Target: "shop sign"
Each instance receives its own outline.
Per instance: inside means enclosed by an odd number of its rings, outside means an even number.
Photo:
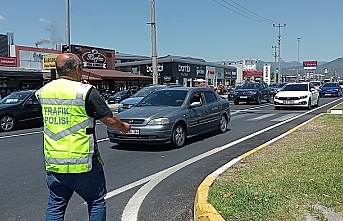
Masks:
[[[171,81],[171,76],[165,76],[163,77],[164,81]]]
[[[178,64],[178,71],[181,72],[185,72],[190,73],[191,71],[191,67],[188,65],[182,65]]]
[[[153,67],[151,66],[146,65],[146,72],[149,73],[153,73]],[[163,64],[160,65],[159,63],[157,66],[157,69],[160,74],[161,71],[162,73],[164,69]]]
[[[87,67],[102,68],[106,69],[106,56],[102,54],[95,49],[92,50],[92,51],[84,53],[82,56],[83,63],[83,67]]]
[[[17,66],[17,61],[15,57],[0,57],[0,66],[9,66],[13,67]]]
[[[43,59],[43,54],[35,52],[34,51],[32,55],[33,59],[31,60],[36,61],[42,61]]]
[[[44,56],[43,57],[43,69],[55,69],[56,67],[56,59],[58,55],[46,55]]]
[[[197,66],[196,69],[196,75],[199,76],[204,76],[205,74],[205,70],[202,69],[204,68]]]
[[[265,64],[263,68],[263,81],[265,82],[269,85],[271,81],[270,74],[270,66],[269,64]]]

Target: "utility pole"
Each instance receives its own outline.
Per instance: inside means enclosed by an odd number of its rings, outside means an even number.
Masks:
[[[157,58],[156,39],[156,32],[155,13],[155,0],[151,0],[151,32],[152,50],[152,62],[153,80],[153,84],[158,84],[158,75],[157,62]]]
[[[276,76],[276,83],[279,83],[280,82],[281,68],[280,54],[281,42],[281,34],[280,29],[286,26],[286,24],[281,25],[281,24],[276,25],[274,24],[273,23],[273,27],[277,27],[278,29],[278,74]]]
[[[70,15],[69,11],[70,13],[69,6],[69,0],[65,0],[65,14],[66,12],[65,17],[66,15],[65,20],[65,45],[66,43],[68,50],[69,48],[69,52],[71,52],[70,45]]]
[[[276,46],[272,46],[273,50],[274,48],[274,53],[272,54],[274,58],[274,79],[275,83],[277,83],[276,74],[276,63],[277,53],[276,49],[279,47]]]
[[[299,47],[301,38],[299,37],[297,37],[298,47],[298,53],[297,66],[297,78],[299,74]]]

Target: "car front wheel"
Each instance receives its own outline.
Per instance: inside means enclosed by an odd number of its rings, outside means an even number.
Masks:
[[[14,129],[15,127],[15,121],[14,117],[13,117],[9,115],[4,115],[6,116],[2,116],[0,122],[0,130],[5,131],[10,131]]]
[[[180,147],[184,146],[186,139],[186,133],[185,126],[184,126],[181,124],[177,124],[173,129],[172,133],[171,142],[171,146],[174,148],[182,148]]]

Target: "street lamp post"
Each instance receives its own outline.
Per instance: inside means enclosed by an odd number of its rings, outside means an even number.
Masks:
[[[297,78],[299,74],[299,47],[301,38],[299,37],[297,37],[298,46],[298,50],[297,63]]]
[[[158,75],[157,62],[157,58],[156,33],[155,13],[155,0],[151,0],[151,31],[152,49],[152,61],[153,79],[153,84],[158,84]]]
[[[71,52],[70,47],[70,21],[69,4],[69,0],[65,0],[65,11],[66,15],[65,20],[66,20],[65,27],[65,45],[66,43],[68,50],[69,48],[69,52]]]

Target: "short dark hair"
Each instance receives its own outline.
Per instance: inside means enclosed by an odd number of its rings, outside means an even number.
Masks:
[[[57,61],[56,64],[56,70],[59,75],[62,76],[68,75],[73,73],[74,69],[77,65],[81,65],[80,62],[80,60],[76,57],[72,56],[68,56],[65,61],[62,65],[57,64]]]

